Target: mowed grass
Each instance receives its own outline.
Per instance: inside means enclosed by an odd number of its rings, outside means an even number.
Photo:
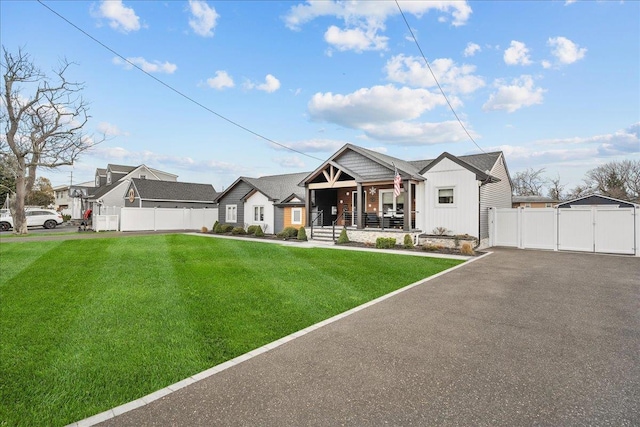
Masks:
[[[137,237],[37,242],[24,241],[0,244],[0,426],[65,425],[133,400],[301,329],[460,263],[453,260],[327,249],[310,249],[245,241],[227,240],[175,234]]]

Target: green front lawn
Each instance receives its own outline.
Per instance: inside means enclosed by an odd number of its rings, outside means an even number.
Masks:
[[[460,263],[461,261],[389,254],[327,249],[310,249],[255,242],[218,239],[174,234],[138,237],[36,242],[25,240],[0,244],[0,426],[65,425],[133,400],[327,318]]]

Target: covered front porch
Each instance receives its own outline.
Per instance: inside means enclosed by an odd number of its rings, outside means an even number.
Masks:
[[[388,179],[381,179],[366,181],[351,175],[335,165],[330,165],[306,186],[307,213],[308,213],[307,223],[311,227],[346,227],[355,229],[396,230],[415,231],[417,212],[415,208],[416,204],[416,187],[418,183],[408,178],[402,180],[399,195],[394,190],[394,182],[393,175]]]

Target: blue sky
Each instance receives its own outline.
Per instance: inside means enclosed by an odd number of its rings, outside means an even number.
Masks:
[[[449,109],[394,1],[341,2],[259,1],[42,1],[50,8],[111,49],[103,47],[36,1],[0,1],[1,45],[14,53],[21,46],[42,70],[49,71],[63,58],[75,63],[68,76],[85,84],[84,96],[91,104],[91,120],[85,130],[91,134],[107,133],[109,139],[81,157],[73,169],[73,183],[93,180],[95,169],[109,163],[148,166],[179,175],[179,181],[210,183],[220,192],[241,175],[254,176],[311,171],[347,142],[408,160],[435,158],[444,151],[460,155],[480,152]],[[612,160],[640,158],[640,1],[400,1],[401,8],[421,49],[458,116],[483,151],[503,150],[511,174],[529,168],[545,168],[547,178],[559,177],[570,189],[582,181],[585,171]],[[40,172],[56,185],[68,183],[71,167]],[[136,64],[168,86],[130,66],[121,56]],[[256,134],[298,151],[283,149]],[[253,132],[237,127],[219,115]]]

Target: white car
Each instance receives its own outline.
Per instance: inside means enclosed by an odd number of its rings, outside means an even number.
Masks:
[[[61,214],[55,210],[41,209],[30,209],[25,212],[27,224],[28,227],[43,227],[47,229],[51,229],[63,223],[63,218]],[[13,219],[10,215],[0,216],[0,231],[7,231],[13,227]]]

